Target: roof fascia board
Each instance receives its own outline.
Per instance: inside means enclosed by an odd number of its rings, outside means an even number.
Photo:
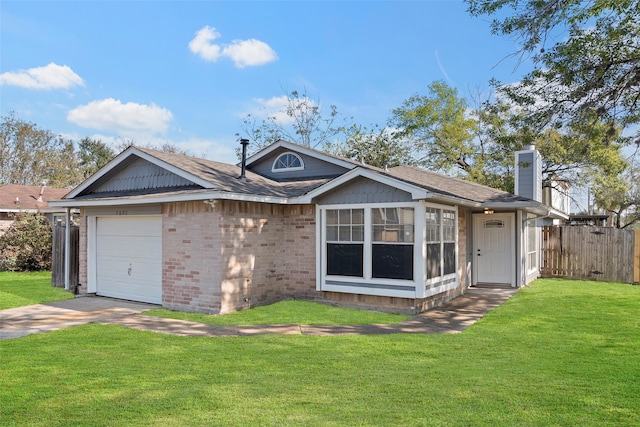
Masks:
[[[247,158],[246,164],[249,165],[256,162],[265,157],[279,148],[283,148],[289,150],[298,152],[307,155],[307,156],[316,158],[345,168],[351,170],[357,167],[357,165],[341,159],[327,155],[319,151],[297,144],[282,140],[280,140]]]
[[[304,195],[297,198],[298,202],[303,203],[312,203],[313,198],[317,197],[342,185],[356,178],[361,177],[367,178],[372,180],[389,186],[394,187],[411,194],[412,199],[416,200],[432,198],[432,193],[420,187],[409,184],[405,182],[370,170],[357,167],[338,177],[328,182]]]
[[[134,155],[148,161],[196,184],[208,189],[214,188],[214,185],[181,169],[176,167],[142,151],[133,146],[129,147],[113,159],[97,172],[64,196],[64,199],[72,199],[80,194],[127,159]]]
[[[58,207],[69,207],[112,206],[117,206],[164,203],[206,200],[230,200],[279,204],[290,204],[290,199],[281,197],[277,197],[257,195],[252,195],[214,191],[207,191],[194,194],[163,195],[155,197],[143,197],[139,198],[133,197],[115,197],[99,199],[75,200],[71,199],[67,200],[51,201],[50,205]]]

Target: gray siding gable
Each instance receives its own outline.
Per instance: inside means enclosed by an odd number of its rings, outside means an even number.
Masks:
[[[148,189],[185,187],[194,186],[194,183],[163,168],[139,157],[135,157],[134,159],[106,176],[89,189],[88,193],[122,192]]]
[[[335,204],[379,203],[400,202],[412,202],[411,194],[394,187],[389,186],[364,177],[360,177],[349,182],[318,198],[317,203],[322,205]]]
[[[271,153],[250,166],[249,170],[278,181],[297,180],[302,180],[310,178],[318,178],[335,177],[343,174],[349,170],[338,165],[310,156],[283,147]],[[304,170],[272,172],[274,161],[281,155],[288,152],[294,153],[302,159],[304,166]]]

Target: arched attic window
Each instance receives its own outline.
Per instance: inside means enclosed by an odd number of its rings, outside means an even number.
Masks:
[[[296,154],[292,152],[287,152],[278,156],[275,160],[272,167],[272,172],[284,172],[300,170],[304,170],[304,163],[301,157]]]

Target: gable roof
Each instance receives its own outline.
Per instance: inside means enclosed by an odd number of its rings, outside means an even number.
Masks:
[[[240,179],[240,168],[234,165],[172,153],[168,153],[140,147],[131,146],[121,153],[104,167],[65,196],[63,200],[53,203],[57,206],[79,206],[110,202],[114,204],[149,203],[153,202],[191,200],[203,200],[211,198],[223,198],[282,203],[287,203],[287,199],[297,197],[327,182],[328,178],[286,182],[278,182],[247,170],[245,179]],[[139,158],[165,169],[193,183],[193,185],[169,188],[155,188],[121,191],[94,192],[103,181],[107,180]]]
[[[246,165],[249,167],[280,148],[299,153],[343,167],[347,169],[351,169],[363,165],[352,160],[341,157],[283,140],[279,140],[274,143],[262,149],[250,156],[246,160]]]
[[[0,186],[0,211],[11,212],[22,210],[27,210],[39,211],[51,210],[47,202],[60,199],[70,190],[43,186],[31,186],[12,184]]]
[[[224,199],[288,204],[295,203],[312,203],[315,198],[359,177],[366,177],[409,193],[414,200],[427,199],[472,207],[507,208],[522,208],[541,215],[549,212],[547,207],[538,202],[490,187],[408,166],[400,166],[385,170],[359,163],[285,141],[278,141],[246,159],[248,166],[281,148],[314,157],[349,169],[346,173],[334,178],[321,178],[280,181],[252,172],[248,167],[246,171],[246,179],[240,179],[241,170],[239,166],[177,154],[130,146],[95,174],[68,194],[60,202],[53,202],[54,206],[83,206],[112,204],[155,203],[173,201]],[[113,177],[137,159],[143,159],[183,178],[193,184],[188,186],[96,192],[102,182]]]

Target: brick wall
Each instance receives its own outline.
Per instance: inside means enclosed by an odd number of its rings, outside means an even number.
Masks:
[[[212,207],[200,201],[162,204],[162,251],[163,265],[162,280],[163,306],[171,309],[212,313],[219,313],[223,295],[220,285],[222,256],[219,242],[221,238],[219,223],[219,216]]]
[[[313,206],[291,206],[229,201],[219,201],[216,208],[220,216],[220,223],[222,248],[222,291],[221,312],[229,312],[254,306],[267,304],[289,298],[312,298],[315,291],[315,210]]]

